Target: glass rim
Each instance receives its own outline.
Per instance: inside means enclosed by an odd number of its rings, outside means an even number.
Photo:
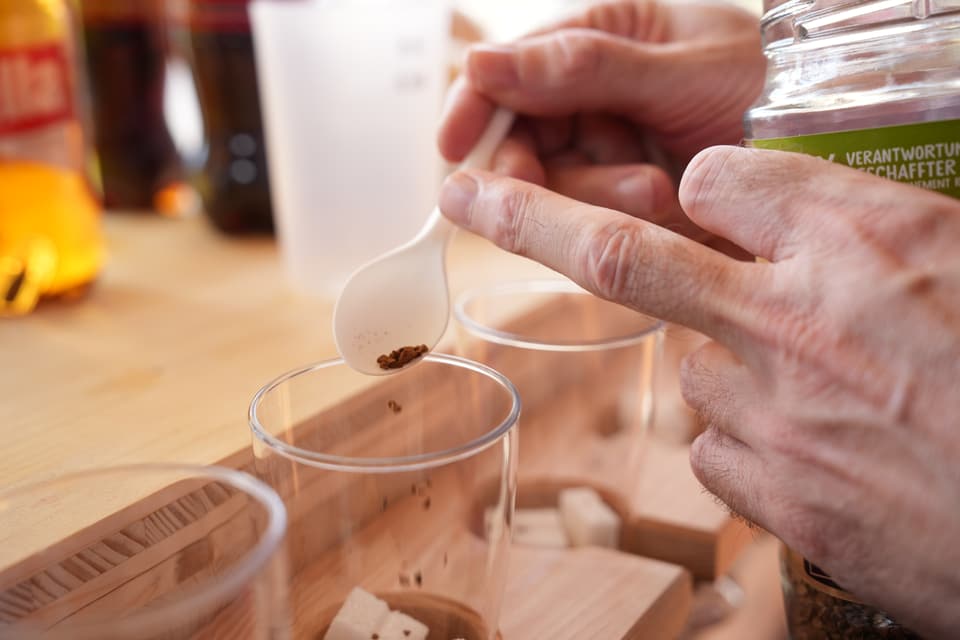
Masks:
[[[511,408],[509,413],[498,425],[465,443],[437,451],[406,456],[372,457],[339,456],[315,451],[292,445],[274,436],[263,426],[257,413],[257,409],[269,394],[291,380],[310,373],[339,366],[347,366],[343,358],[335,358],[317,362],[283,373],[260,388],[251,401],[248,411],[248,422],[253,436],[280,455],[290,460],[324,470],[359,473],[390,473],[416,471],[435,468],[468,458],[487,449],[507,435],[517,425],[521,411],[521,400],[515,385],[501,373],[483,364],[457,356],[437,353],[427,353],[416,366],[421,366],[425,362],[465,369],[481,375],[491,380],[511,396]]]
[[[88,634],[107,625],[111,633],[136,634],[159,628],[173,620],[189,620],[192,615],[209,611],[232,595],[239,593],[247,582],[265,567],[281,546],[287,531],[287,513],[283,501],[271,487],[248,473],[222,466],[210,465],[167,463],[132,463],[119,465],[83,469],[0,490],[0,515],[17,498],[68,482],[100,476],[121,475],[147,472],[158,475],[182,473],[185,480],[206,478],[226,483],[250,496],[263,506],[267,515],[267,523],[253,546],[245,552],[238,563],[217,576],[209,577],[185,589],[182,596],[145,609],[134,611],[130,616],[99,617],[74,624],[65,632],[67,636]],[[31,638],[38,632],[42,638],[51,633],[53,638],[64,637],[55,629],[43,629],[28,623],[21,628],[11,627],[17,635]]]
[[[539,294],[551,293],[596,296],[569,279],[544,279],[519,280],[471,288],[458,295],[454,305],[453,313],[458,323],[471,334],[494,344],[530,350],[561,352],[586,352],[622,348],[639,345],[651,336],[663,331],[666,325],[665,321],[637,312],[637,315],[649,319],[649,326],[640,330],[605,339],[589,340],[559,344],[498,329],[477,321],[466,311],[466,306],[480,297],[522,293]]]

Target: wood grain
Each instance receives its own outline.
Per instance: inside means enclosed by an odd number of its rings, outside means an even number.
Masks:
[[[0,487],[10,487],[80,469],[138,462],[225,463],[252,471],[245,409],[252,395],[265,381],[286,370],[335,355],[330,328],[333,301],[300,297],[287,289],[274,243],[270,240],[225,238],[210,230],[200,219],[178,221],[151,217],[112,215],[106,221],[112,259],[93,291],[82,301],[46,304],[29,317],[0,322],[0,344],[6,365],[0,372],[0,418],[6,443],[0,453]],[[704,496],[690,473],[683,449],[642,466],[645,481],[631,494],[645,523],[633,550],[683,563],[701,575],[722,571],[741,543],[727,514]],[[91,497],[80,509],[66,509],[35,538],[18,548],[4,541],[3,549],[22,558],[80,531],[76,549],[59,557],[62,562],[113,535],[88,526],[159,490],[161,486],[120,486],[108,501]],[[450,283],[455,294],[473,285],[551,273],[529,261],[511,256],[472,236],[458,235],[449,253]],[[3,588],[8,590],[35,575],[45,587],[28,597],[49,603],[63,590],[42,576],[47,569],[72,592],[82,593],[83,579],[72,580],[52,563],[27,569],[27,573]],[[609,567],[590,572],[575,562],[569,568],[571,580],[590,575],[600,581]],[[451,350],[455,342],[452,331],[442,343]],[[344,388],[344,397],[361,390]]]
[[[118,622],[120,612],[144,611],[171,598],[191,591],[199,583],[212,582],[247,556],[259,539],[257,529],[265,524],[266,514],[250,507],[250,498],[220,482],[190,480],[177,482],[15,564],[0,567],[0,627],[22,623],[41,629],[70,630],[79,618],[85,626],[96,620]],[[141,629],[144,638],[176,632],[186,636],[208,626],[218,615],[236,629],[256,622],[248,616],[236,617],[254,584],[250,582],[204,608],[183,609],[160,630]],[[225,607],[234,613],[228,617],[220,613]]]

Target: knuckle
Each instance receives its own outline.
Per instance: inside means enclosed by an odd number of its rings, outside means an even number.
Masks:
[[[629,0],[595,0],[588,5],[587,18],[590,28],[623,36],[630,36],[634,34],[634,26],[639,22],[637,15],[646,8],[648,3],[639,4]]]
[[[724,468],[718,432],[712,427],[707,429],[691,443],[689,455],[690,464],[694,474],[701,483],[709,490],[715,490],[716,486],[715,477],[717,470]]]
[[[523,189],[512,189],[503,193],[500,199],[500,204],[495,217],[492,239],[495,244],[507,251],[517,253],[523,253],[523,228],[535,205],[534,199],[530,191]]]
[[[770,449],[784,459],[796,462],[801,461],[808,461],[810,456],[810,438],[807,434],[807,430],[796,427],[792,422],[780,419],[770,418],[765,428],[761,433],[761,437]]]
[[[612,223],[601,228],[599,232],[588,236],[585,254],[587,279],[591,283],[593,290],[606,299],[622,302],[628,301],[633,293],[634,287],[634,261],[638,246],[641,245],[640,230],[617,223]]]
[[[555,61],[552,71],[551,80],[565,84],[588,78],[595,74],[602,62],[603,53],[598,38],[588,31],[571,29],[557,32],[552,37],[552,41],[547,53],[548,58]]]

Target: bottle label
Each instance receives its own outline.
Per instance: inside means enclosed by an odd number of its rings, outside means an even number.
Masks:
[[[0,50],[0,135],[19,133],[69,120],[75,116],[70,83],[70,63],[64,48],[60,43],[25,48]]]
[[[960,120],[950,120],[790,137],[751,140],[749,144],[754,147],[798,152],[816,156],[889,179],[936,191],[960,199]]]
[[[831,576],[816,565],[798,554],[790,554],[789,562],[793,563],[792,573],[813,589],[845,601],[856,603],[861,603],[856,598],[833,580]]]

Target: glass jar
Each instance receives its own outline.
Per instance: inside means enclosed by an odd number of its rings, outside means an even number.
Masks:
[[[960,29],[960,10],[955,3],[938,0],[786,0],[766,0],[761,28],[768,67],[764,93],[744,117],[747,141],[751,146],[797,151],[812,154],[888,178],[960,197]]]
[[[761,26],[768,67],[762,95],[744,116],[746,141],[749,146],[807,153],[886,178],[960,197],[960,30],[960,4],[942,0],[766,0]],[[884,613],[856,599],[824,571],[789,548],[783,548],[781,568],[787,621],[792,640],[831,638],[919,638]]]
[[[781,571],[786,618],[791,640],[855,639],[922,640],[919,636],[899,624],[884,612],[861,602],[832,579],[827,573],[788,547],[781,547]]]

